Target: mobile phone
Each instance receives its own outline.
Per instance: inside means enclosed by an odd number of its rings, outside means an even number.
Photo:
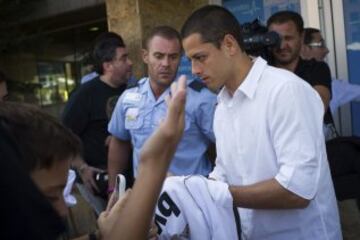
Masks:
[[[126,184],[126,180],[124,176],[125,175],[119,174],[118,173],[116,177],[115,190],[114,188],[116,196],[119,199],[125,192]]]

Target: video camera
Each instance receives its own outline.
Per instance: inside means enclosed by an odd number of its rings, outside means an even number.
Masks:
[[[273,31],[268,31],[267,27],[263,26],[258,19],[257,19],[252,22],[248,22],[241,25],[241,29],[243,37],[244,44],[245,50],[249,55],[256,56],[261,56],[269,62],[271,62],[272,58],[270,50],[273,48],[279,47],[281,42],[281,38],[280,38],[279,34]]]

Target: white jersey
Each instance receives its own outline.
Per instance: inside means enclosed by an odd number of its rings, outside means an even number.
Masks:
[[[194,240],[215,239],[238,239],[237,228],[233,210],[233,199],[228,189],[228,185],[222,182],[210,180],[202,176],[182,176],[180,177],[170,177],[166,179],[156,208],[155,221],[159,229],[159,239],[190,239]]]

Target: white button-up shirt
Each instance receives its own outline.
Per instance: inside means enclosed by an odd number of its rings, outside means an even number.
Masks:
[[[324,109],[320,97],[307,83],[288,71],[268,66],[265,60],[259,57],[254,63],[249,73],[234,95],[230,96],[225,87],[219,94],[217,107],[214,120],[214,129],[218,154],[215,169],[209,176],[226,182],[232,185],[248,185],[274,178],[286,189],[306,199],[311,200],[309,205],[303,209],[292,209],[286,210],[268,209],[264,210],[239,208],[241,223],[244,239],[266,240],[327,239],[342,239],[341,235],[336,200],[326,155],[324,138],[322,129]]]

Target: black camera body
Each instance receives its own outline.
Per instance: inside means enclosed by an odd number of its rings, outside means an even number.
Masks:
[[[272,31],[268,31],[267,27],[263,26],[258,19],[253,20],[255,21],[245,23],[241,25],[241,31],[242,33],[245,51],[250,55],[255,56],[261,56],[269,62],[273,61],[272,60],[271,49],[274,48],[279,47],[281,43],[281,39],[278,33]]]
[[[105,199],[107,199],[107,195],[108,181],[108,173],[106,172],[97,172],[96,174],[95,172],[93,176],[96,184],[96,185],[99,190],[99,191],[94,190],[95,195],[97,195]]]

